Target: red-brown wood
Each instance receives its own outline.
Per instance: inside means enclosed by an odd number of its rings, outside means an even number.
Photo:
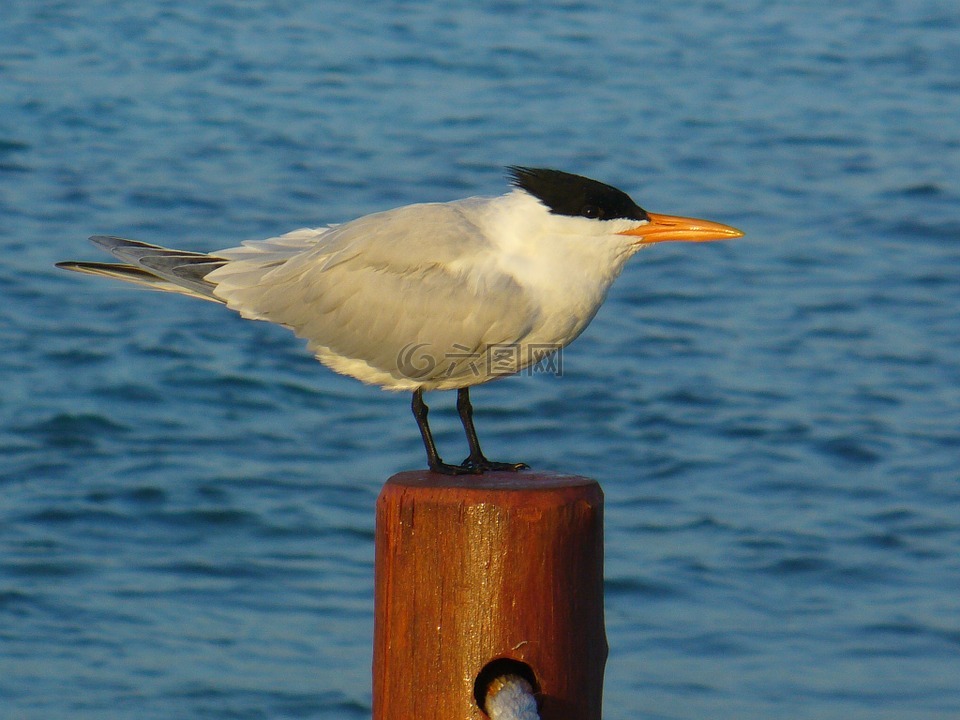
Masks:
[[[375,615],[373,677],[373,720],[480,720],[486,717],[474,701],[474,683],[479,673],[490,660],[508,657],[527,664],[536,676],[542,720],[600,720],[603,673],[607,652],[603,615],[603,494],[597,482],[581,477],[529,472],[450,477],[417,470],[394,475],[385,485],[377,502]]]

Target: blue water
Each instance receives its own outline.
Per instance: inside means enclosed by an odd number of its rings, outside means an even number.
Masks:
[[[587,333],[563,354],[563,378],[546,373],[496,382],[473,393],[488,454],[599,479],[606,493],[607,662],[605,718],[915,719],[960,717],[960,16],[955,3],[900,0],[798,4],[693,0],[639,7],[640,3],[242,2],[37,2],[0,4],[0,716],[6,718],[369,718],[374,501],[386,477],[425,462],[406,395],[391,395],[330,373],[283,329],[239,320],[224,308],[55,271],[57,259],[100,259],[85,237],[111,233],[206,251],[408,203],[502,192],[506,163],[559,167],[621,185],[649,210],[706,217],[744,228],[747,237],[727,244],[658,246],[634,259]],[[451,458],[466,453],[450,397],[434,395],[437,439]]]

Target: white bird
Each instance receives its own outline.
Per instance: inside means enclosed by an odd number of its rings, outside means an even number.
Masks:
[[[63,262],[59,267],[222,303],[245,318],[270,321],[287,327],[303,338],[319,360],[335,371],[393,391],[413,391],[412,407],[425,447],[431,471],[454,474],[527,468],[526,464],[489,462],[481,450],[473,421],[468,388],[527,368],[577,338],[597,312],[628,259],[644,246],[663,241],[704,241],[741,237],[743,232],[719,223],[645,212],[625,192],[598,181],[560,171],[510,166],[511,191],[499,197],[475,197],[444,203],[415,204],[364,216],[344,224],[301,230],[209,254],[182,251],[112,236],[95,236],[90,239],[123,263]],[[428,424],[424,391],[458,389],[457,407],[469,445],[469,457],[460,466],[442,462]]]

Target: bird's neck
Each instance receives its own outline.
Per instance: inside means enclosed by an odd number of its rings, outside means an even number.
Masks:
[[[495,245],[498,257],[502,259],[502,270],[515,275],[520,280],[543,287],[560,285],[576,286],[582,284],[587,287],[600,289],[603,294],[620,274],[626,262],[635,251],[636,245],[622,236],[596,234],[592,236],[571,231],[568,218],[551,214],[535,199],[525,193],[516,191],[501,198],[482,221],[486,224],[485,231]]]
[[[545,318],[542,341],[565,344],[575,338],[593,318],[633,251],[631,244],[604,236],[591,237],[565,231],[563,222],[551,222],[556,218],[540,208],[523,207],[537,201],[521,193],[515,193],[505,197],[503,213],[492,213],[487,219],[489,236],[496,245],[497,251],[492,258],[499,271],[512,277],[541,308]]]

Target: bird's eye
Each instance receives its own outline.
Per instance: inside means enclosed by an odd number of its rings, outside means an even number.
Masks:
[[[581,210],[580,216],[591,219],[602,219],[602,211],[597,205],[587,204]]]

